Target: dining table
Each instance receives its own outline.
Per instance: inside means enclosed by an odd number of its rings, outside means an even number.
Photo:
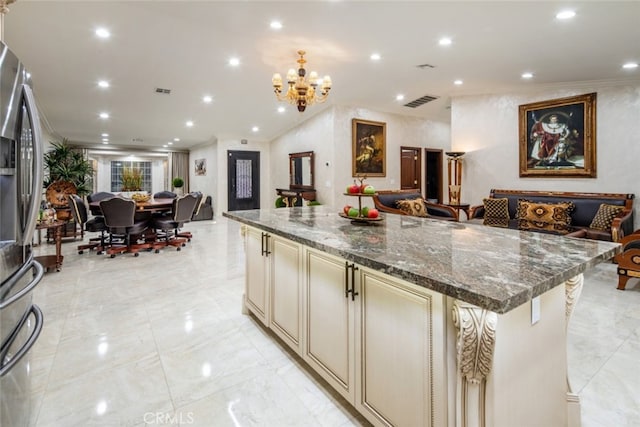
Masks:
[[[166,212],[172,210],[173,203],[175,199],[171,198],[152,198],[147,201],[142,201],[136,202],[136,212]],[[97,201],[89,203],[90,208],[95,208],[99,209],[100,205],[100,201]]]

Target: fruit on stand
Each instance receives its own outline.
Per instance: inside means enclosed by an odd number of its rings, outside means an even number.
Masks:
[[[360,192],[360,187],[354,182],[353,184],[348,186],[346,190],[347,193],[352,194],[356,194]]]
[[[359,215],[359,211],[357,208],[351,207],[353,208],[350,208],[347,214],[350,217],[358,217]]]
[[[348,215],[349,210],[353,207],[349,205],[345,205],[343,209],[344,214],[347,215]]]
[[[368,213],[370,209],[371,208],[364,206],[361,210],[361,215],[364,217],[368,217]]]
[[[367,218],[373,219],[378,218],[379,214],[379,212],[377,209],[373,208],[372,208],[368,210]]]
[[[362,193],[367,194],[375,194],[375,189],[374,187],[370,185],[366,185],[362,192]]]

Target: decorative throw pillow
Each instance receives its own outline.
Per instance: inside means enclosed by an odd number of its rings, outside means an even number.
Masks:
[[[610,230],[613,220],[618,214],[624,210],[624,206],[611,205],[602,203],[599,208],[590,225],[590,228],[606,231]]]
[[[555,232],[561,234],[565,234],[572,230],[570,228],[571,220],[571,212],[575,209],[575,205],[571,202],[545,203],[534,202],[527,200],[519,199],[517,213],[518,225],[520,229],[528,230],[532,229]]]
[[[409,215],[421,217],[426,217],[428,216],[424,202],[423,198],[417,198],[415,199],[404,199],[396,201],[396,206],[401,210]]]
[[[508,203],[508,198],[483,198],[484,212],[483,224],[485,225],[501,227],[508,227],[509,218]]]

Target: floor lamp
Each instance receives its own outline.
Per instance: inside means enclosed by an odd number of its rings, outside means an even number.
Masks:
[[[463,160],[462,157],[466,152],[446,152],[447,159],[449,190],[449,204],[454,205],[459,205],[461,202],[461,184]]]

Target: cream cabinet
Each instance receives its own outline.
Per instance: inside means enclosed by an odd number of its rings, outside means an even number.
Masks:
[[[275,236],[270,238],[271,246],[269,255],[270,259],[270,327],[273,331],[278,336],[293,349],[300,354],[302,349],[302,282],[302,246],[289,240]]]
[[[370,421],[375,425],[420,426],[447,425],[446,400],[442,390],[446,388],[444,296],[313,249],[305,248],[305,326],[306,335],[303,358],[311,366]]]
[[[262,323],[268,326],[269,322],[269,307],[268,303],[269,287],[269,253],[270,235],[262,231],[249,227],[245,228],[245,250],[246,266],[245,289],[245,305]]]
[[[301,312],[302,284],[301,245],[286,239],[247,226],[245,233],[246,255],[246,268],[245,305],[257,318],[297,352],[301,352],[302,317]]]

